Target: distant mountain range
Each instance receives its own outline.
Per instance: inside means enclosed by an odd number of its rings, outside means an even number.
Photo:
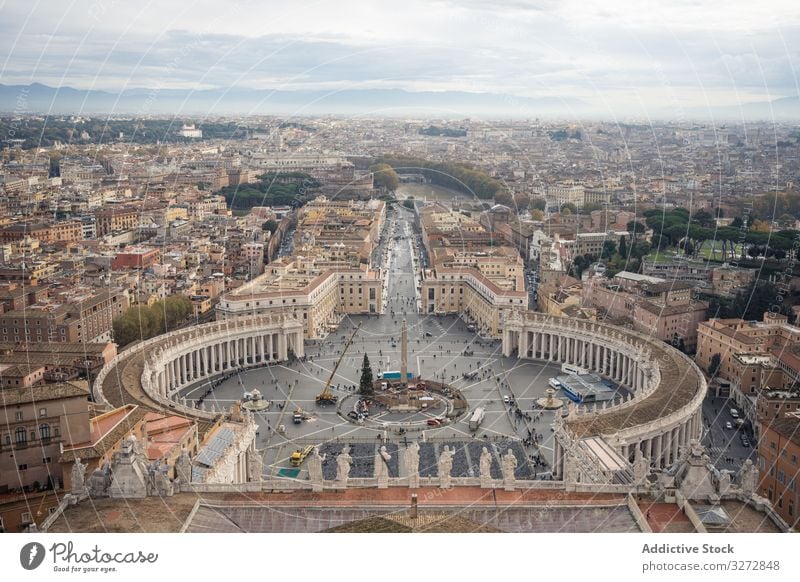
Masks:
[[[236,88],[193,91],[168,89],[130,89],[118,93],[96,90],[84,90],[67,87],[56,88],[37,83],[27,85],[0,85],[0,113],[103,114],[146,115],[150,114],[217,115],[316,115],[335,114],[359,116],[398,116],[410,114],[433,118],[462,118],[474,115],[491,117],[514,118],[556,117],[567,118],[611,118],[610,112],[604,113],[585,101],[575,98],[544,97],[540,98],[522,97],[507,94],[452,91],[407,91],[400,89],[351,89],[339,91],[279,91]],[[735,106],[686,109],[680,113],[690,119],[738,120],[800,120],[800,97],[785,97],[766,102],[753,102]],[[675,114],[674,110],[650,111],[650,118],[673,119]]]
[[[81,90],[68,87],[55,88],[36,83],[29,85],[0,85],[0,112],[17,113],[152,114],[201,114],[205,115],[246,114],[310,115],[331,114],[386,116],[423,113],[430,117],[467,117],[472,114],[523,117],[563,115],[572,117],[588,110],[587,104],[579,99],[531,98],[500,94],[451,91],[437,92],[430,91],[412,92],[399,89],[372,89],[332,91],[278,91],[235,88],[194,91],[186,90],[132,89],[117,93],[95,90]]]

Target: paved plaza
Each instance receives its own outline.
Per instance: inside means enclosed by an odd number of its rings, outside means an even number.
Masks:
[[[323,339],[306,341],[304,359],[231,373],[226,378],[191,386],[181,393],[191,402],[203,397],[206,407],[227,407],[255,388],[272,404],[257,415],[260,427],[256,445],[265,451],[265,473],[273,475],[289,467],[288,458],[295,449],[308,444],[320,445],[321,452],[330,452],[324,470],[334,471],[334,457],[345,444],[351,447],[354,463],[352,476],[369,476],[377,447],[386,443],[393,460],[389,465],[393,477],[399,469],[397,454],[414,439],[421,444],[421,476],[435,476],[435,457],[445,445],[455,448],[453,475],[478,475],[477,463],[484,443],[494,455],[492,474],[500,473],[498,456],[512,447],[518,460],[517,477],[547,479],[553,451],[553,412],[534,410],[537,398],[544,397],[550,378],[560,374],[560,366],[502,357],[500,341],[488,339],[472,333],[458,316],[419,315],[417,292],[419,261],[418,243],[410,222],[410,213],[397,211],[389,217],[379,254],[389,275],[383,315],[346,317],[335,332]],[[455,422],[437,427],[401,432],[352,422],[339,413],[336,406],[318,406],[315,402],[354,327],[362,324],[331,384],[340,401],[357,390],[364,353],[368,354],[374,374],[400,368],[400,331],[403,319],[407,320],[409,339],[409,371],[420,378],[448,383],[463,392],[471,411],[480,406],[485,409],[485,420],[474,434],[468,429],[469,412]],[[292,422],[292,413],[300,407],[309,417],[299,425]],[[467,381],[463,374],[478,371],[476,378]],[[537,435],[538,444],[524,444]],[[436,411],[419,413],[433,417]],[[429,468],[425,460],[430,456]]]

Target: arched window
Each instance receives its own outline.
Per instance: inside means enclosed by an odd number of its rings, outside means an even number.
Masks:
[[[44,423],[39,425],[40,440],[49,440],[51,435],[50,434],[50,429],[49,424]]]
[[[27,439],[26,435],[26,431],[24,427],[18,427],[15,431],[15,442],[18,444],[22,444],[26,443]]]

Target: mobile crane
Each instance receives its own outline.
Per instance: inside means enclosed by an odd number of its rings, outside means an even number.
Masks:
[[[342,352],[331,373],[322,392],[316,396],[316,405],[327,405],[336,404],[338,400],[338,396],[332,393],[330,389],[331,384],[335,376],[339,366],[343,359],[356,334],[359,330],[361,326],[360,322],[343,347]]]

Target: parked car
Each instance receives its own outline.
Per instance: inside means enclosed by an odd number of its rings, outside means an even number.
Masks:
[[[732,423],[729,421],[725,423],[725,428],[729,430],[733,428]]]

